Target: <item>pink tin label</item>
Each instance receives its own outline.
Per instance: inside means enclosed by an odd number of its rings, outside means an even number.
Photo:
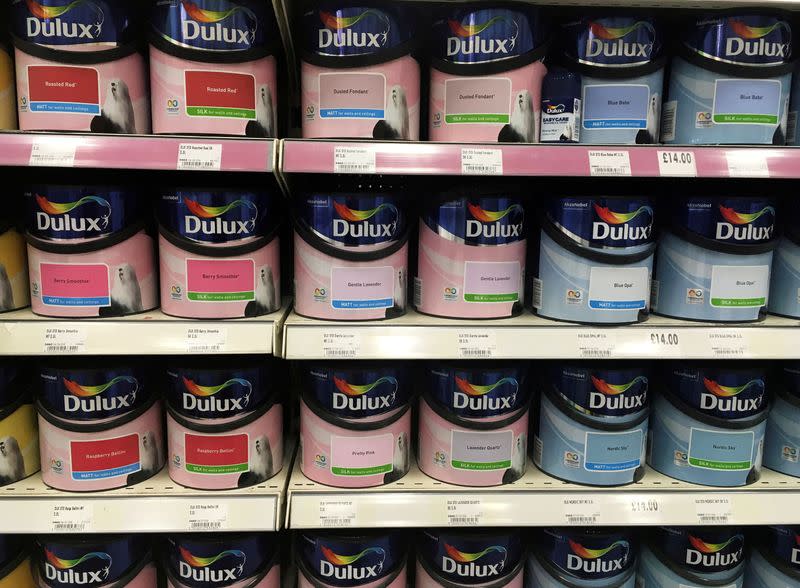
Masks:
[[[386,81],[385,76],[379,73],[326,73],[319,76],[320,93],[320,109],[319,114],[321,118],[360,119],[383,119],[385,114],[385,91]]]
[[[131,474],[140,470],[139,435],[135,433],[114,438],[85,441],[70,441],[70,452],[72,467],[72,477],[76,480],[88,480],[110,478]]]
[[[218,302],[247,301],[255,299],[255,262],[251,259],[209,259],[186,259],[187,290],[186,295],[189,300],[199,302]]]
[[[458,78],[445,81],[445,94],[444,119],[449,124],[476,123],[508,123],[510,119],[510,111],[512,84],[511,80],[507,78]]]
[[[44,305],[73,307],[90,306],[94,307],[110,305],[109,267],[105,264],[67,264],[41,263],[39,267],[41,279],[41,299]]]
[[[353,437],[331,436],[331,473],[336,476],[367,476],[390,473],[393,468],[394,436],[390,434],[375,436],[357,436]]]
[[[463,297],[466,302],[514,302],[519,300],[520,280],[521,275],[519,262],[482,262],[466,261],[464,268],[464,289]]]
[[[356,309],[389,308],[394,305],[394,269],[390,266],[383,266],[379,267],[331,267],[331,306],[336,309]]]

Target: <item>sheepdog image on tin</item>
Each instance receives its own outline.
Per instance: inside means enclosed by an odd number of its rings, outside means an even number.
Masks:
[[[128,263],[115,267],[111,272],[110,307],[100,307],[99,316],[103,317],[122,316],[138,313],[143,311],[141,291],[135,269]]]
[[[0,437],[0,486],[7,485],[19,481],[25,477],[25,465],[21,450],[15,437],[12,436]]]
[[[93,118],[90,126],[91,132],[97,133],[134,134],[136,130],[134,112],[127,84],[119,79],[111,79],[107,85],[106,98],[100,115]]]
[[[386,118],[377,122],[373,130],[373,138],[377,139],[396,140],[410,140],[410,126],[407,100],[405,91],[400,85],[394,85],[391,89],[387,103],[385,113]]]
[[[157,441],[154,431],[149,431],[140,435],[140,470],[129,475],[126,481],[126,485],[129,486],[148,479],[157,473],[163,465],[162,456],[163,452]]]
[[[646,128],[638,130],[635,140],[635,144],[654,144],[659,136],[659,132],[661,108],[660,93],[651,93],[646,116]]]
[[[516,95],[512,105],[512,112],[509,123],[503,126],[498,135],[498,142],[508,143],[506,142],[533,143],[536,136],[536,125],[534,109],[531,94],[526,90],[520,90]]]
[[[254,439],[251,446],[249,464],[250,470],[241,474],[238,480],[237,486],[241,488],[254,485],[264,481],[273,476],[275,472],[272,451],[270,441],[266,435],[261,435]]]
[[[258,87],[256,98],[256,119],[248,122],[245,129],[245,135],[249,137],[258,137],[260,138],[276,136],[274,110],[271,90],[268,85],[262,85]]]
[[[409,453],[408,440],[405,432],[400,432],[395,440],[393,456],[393,470],[385,474],[383,482],[385,484],[398,480],[404,476],[408,472],[409,466]]]
[[[275,288],[272,269],[269,265],[264,265],[257,270],[256,275],[255,300],[248,302],[245,308],[244,317],[254,317],[259,316],[273,312],[278,309],[278,297]]]
[[[517,437],[513,450],[511,462],[511,467],[504,472],[502,483],[505,484],[511,483],[521,478],[525,472],[527,455],[527,435],[523,433]]]
[[[15,308],[14,304],[12,286],[7,271],[4,265],[0,263],[0,312],[11,310]]]
[[[395,269],[394,292],[394,303],[392,307],[387,309],[386,318],[400,316],[405,313],[407,293],[407,286],[406,271],[404,267],[400,267]]]

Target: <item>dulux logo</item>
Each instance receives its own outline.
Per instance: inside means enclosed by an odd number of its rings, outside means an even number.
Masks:
[[[602,220],[593,222],[592,229],[592,238],[598,240],[609,238],[616,241],[639,240],[645,240],[649,238],[652,232],[653,214],[652,208],[648,206],[642,206],[630,213],[621,213],[612,211],[607,207],[602,207],[595,203],[593,205],[596,214]],[[641,214],[649,214],[650,221],[646,226],[634,227],[627,224]]]
[[[491,55],[509,55],[515,48],[519,27],[516,21],[503,16],[496,16],[483,23],[477,24],[464,24],[457,20],[448,19],[448,25],[454,36],[448,37],[447,42],[447,56],[453,56],[459,54],[468,55],[472,54]],[[479,34],[484,32],[497,22],[504,22],[511,23],[514,33],[509,37],[504,39],[498,38],[482,38]]]
[[[690,543],[694,549],[688,547],[685,553],[687,564],[709,568],[726,567],[733,567],[742,561],[743,547],[729,553],[722,553],[720,552],[735,541],[743,541],[742,535],[735,535],[723,543],[714,544],[705,542],[691,534],[688,537]]]
[[[334,384],[339,391],[332,394],[333,409],[346,409],[354,411],[371,411],[391,408],[395,401],[398,385],[397,380],[392,376],[381,377],[372,383],[364,385],[358,385],[352,384],[341,378],[334,376]],[[390,384],[391,388],[387,394],[376,396],[366,396],[367,393],[384,383]]]
[[[551,115],[563,114],[566,110],[566,106],[564,104],[552,105],[547,104],[546,109],[546,114]]]
[[[45,549],[46,561],[44,565],[45,579],[54,580],[62,584],[71,586],[80,585],[96,585],[103,584],[108,577],[112,563],[111,555],[103,552],[91,552],[74,559],[62,559],[49,550]],[[93,561],[97,559],[98,568],[81,571],[75,571],[75,567],[88,562],[96,563]]]
[[[701,408],[707,410],[716,410],[730,412],[750,412],[759,410],[763,399],[764,383],[761,379],[752,380],[741,386],[734,387],[721,385],[715,381],[703,378],[704,387],[711,393],[701,392]],[[760,388],[761,392],[757,397],[741,399],[736,396],[742,392],[753,387]]]
[[[239,199],[223,206],[211,206],[203,205],[184,196],[183,201],[188,210],[193,214],[184,215],[184,229],[187,234],[194,234],[201,233],[207,235],[250,235],[254,230],[258,215],[258,208],[252,201]],[[223,214],[240,207],[246,207],[252,214],[252,218],[247,220],[234,220],[230,221],[220,218]]]
[[[630,547],[629,542],[622,540],[616,541],[607,547],[599,549],[590,549],[570,539],[569,544],[573,553],[568,554],[566,562],[567,570],[574,571],[580,571],[587,574],[604,574],[615,571],[622,572],[629,556]],[[601,559],[618,547],[622,549],[619,557],[611,559]]]
[[[512,377],[505,377],[490,385],[476,385],[456,375],[455,382],[460,391],[455,391],[453,397],[453,407],[457,409],[469,408],[473,410],[488,410],[492,411],[505,409],[511,410],[515,402],[519,387],[518,381]],[[504,384],[509,384],[509,391],[508,395],[492,398],[487,395]]]
[[[56,37],[94,40],[100,37],[105,15],[98,5],[88,0],[72,0],[61,6],[45,6],[33,0],[25,0],[28,10],[33,16],[26,18],[27,35],[31,38],[41,36],[52,38]],[[97,15],[97,21],[90,23],[70,22],[61,18],[75,8],[82,5],[91,7]]]
[[[747,56],[776,57],[788,59],[790,55],[791,39],[788,43],[768,42],[763,38],[778,29],[783,28],[791,35],[791,29],[785,21],[779,21],[770,26],[762,27],[752,27],[734,18],[728,18],[728,24],[736,36],[726,38],[725,57],[735,57],[743,54]]]
[[[183,409],[204,412],[231,412],[244,410],[247,406],[252,393],[252,384],[248,380],[240,378],[230,379],[217,386],[206,386],[200,385],[183,376],[183,383],[186,390],[183,394]],[[245,396],[238,398],[229,398],[219,399],[214,395],[234,385],[238,385],[245,389]]]
[[[211,41],[250,46],[254,42],[258,24],[256,15],[249,9],[243,6],[232,3],[232,7],[226,10],[210,10],[201,8],[189,0],[181,0],[182,7],[189,19],[183,20],[182,25],[182,33],[184,40],[195,40],[199,38],[204,41]],[[246,29],[239,29],[224,26],[221,22],[239,12],[245,13],[251,26]]]
[[[390,25],[388,18],[381,12],[371,9],[350,17],[338,16],[326,11],[319,11],[321,21],[325,27],[318,30],[318,48],[323,49],[331,46],[338,47],[374,48],[379,49],[387,42]],[[377,17],[385,26],[384,31],[374,32],[355,32],[352,27],[370,15]]]
[[[394,205],[387,203],[382,203],[378,207],[367,210],[354,210],[342,203],[334,202],[334,209],[340,218],[334,219],[332,229],[334,237],[371,238],[392,238],[396,232],[399,213]],[[368,222],[382,210],[392,211],[394,219],[387,223]]]
[[[640,28],[646,28],[650,34],[651,39],[655,37],[655,31],[652,25],[645,21],[638,21],[628,27],[607,27],[597,21],[589,24],[591,34],[587,40],[585,51],[586,57],[604,57],[615,58],[624,57],[649,59],[655,43],[625,42],[624,37]]]
[[[70,394],[63,397],[64,403],[64,411],[69,412],[75,412],[80,410],[86,413],[113,411],[123,408],[132,408],[138,391],[139,383],[135,378],[128,376],[119,376],[103,384],[94,386],[86,386],[62,377],[63,384]],[[126,382],[132,386],[131,392],[110,398],[99,396],[104,392],[122,382]]]
[[[731,208],[719,205],[719,209],[722,216],[727,222],[718,222],[716,226],[716,232],[715,237],[719,240],[726,240],[730,239],[737,240],[769,240],[773,235],[775,210],[772,206],[767,206],[755,213],[739,213]],[[769,226],[759,227],[754,227],[752,223],[765,214],[771,214],[773,221]]]
[[[85,196],[76,201],[64,203],[51,202],[46,197],[36,194],[35,199],[41,211],[36,213],[36,225],[39,230],[67,231],[80,232],[101,232],[107,228],[112,211],[110,203],[99,196]],[[68,213],[81,206],[91,202],[99,205],[107,209],[107,214],[94,218],[83,217],[77,218],[72,217]]]
[[[513,204],[504,210],[498,211],[488,211],[477,205],[469,203],[467,205],[470,213],[476,220],[467,219],[466,224],[466,237],[503,238],[522,237],[523,220],[516,224],[504,224],[499,222],[506,217],[513,211],[519,211],[522,218],[524,214],[522,206],[518,204]]]
[[[591,381],[596,391],[591,391],[589,398],[589,407],[593,409],[599,409],[603,408],[613,410],[643,408],[647,396],[648,380],[645,376],[638,376],[629,382],[622,384],[609,384],[604,380],[591,375]],[[631,396],[623,394],[639,383],[642,383],[641,391],[637,394]]]
[[[376,580],[382,571],[386,555],[384,549],[377,547],[369,547],[354,555],[343,555],[335,553],[329,548],[323,545],[320,548],[324,557],[320,562],[320,573],[322,577],[340,580]],[[378,560],[374,565],[356,565],[358,561],[370,554],[375,554]]]
[[[445,542],[444,547],[447,555],[442,556],[442,569],[445,573],[454,574],[463,578],[490,578],[501,575],[505,565],[508,551],[502,546],[491,546],[477,553],[468,553],[462,552]],[[481,564],[477,562],[488,553],[500,553],[502,558],[499,562],[492,564]]]
[[[179,574],[181,578],[201,582],[228,583],[243,577],[246,561],[246,554],[239,550],[226,550],[212,557],[200,557],[193,554],[183,547],[179,547],[180,553],[183,560],[179,562]],[[232,559],[233,566],[215,569],[211,567],[218,562],[227,559]]]

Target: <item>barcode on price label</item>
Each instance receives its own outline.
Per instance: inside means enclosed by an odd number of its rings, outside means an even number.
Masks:
[[[331,500],[324,500],[319,503],[319,521],[320,527],[332,528],[333,527],[350,527],[354,525],[356,518],[356,505],[352,500],[342,499],[333,499]]]
[[[180,143],[178,153],[177,170],[186,170],[219,171],[221,167],[222,144],[192,144]]]
[[[745,358],[750,356],[748,340],[742,332],[738,332],[722,329],[711,330],[707,333],[708,341],[712,357],[723,359],[728,359]]]
[[[29,166],[66,167],[74,167],[74,163],[76,150],[76,143],[71,140],[58,138],[58,140],[54,139],[50,139],[42,142],[35,142],[32,146],[29,162]]]
[[[588,153],[591,176],[631,176],[631,167],[629,151],[589,151]]]
[[[457,354],[458,358],[487,359],[493,357],[496,353],[497,348],[496,339],[496,333],[489,331],[477,331],[473,332],[467,331],[461,331],[457,333]]]
[[[709,497],[695,499],[695,509],[697,516],[698,524],[719,525],[725,525],[730,523],[733,516],[733,505],[730,498]]]
[[[199,327],[188,327],[186,334],[186,349],[187,353],[201,354],[202,353],[220,353],[226,351],[227,341],[227,327],[221,327],[207,328]]]
[[[359,355],[361,347],[361,341],[360,334],[356,333],[332,332],[326,332],[322,334],[322,349],[324,357],[334,359],[342,359],[355,358]]]
[[[376,153],[374,148],[370,146],[336,146],[334,149],[334,173],[351,174],[372,174],[376,173]]]
[[[85,352],[86,341],[87,335],[84,327],[46,327],[43,339],[43,351],[47,354],[75,354]]]
[[[449,526],[480,526],[482,522],[483,512],[481,500],[473,498],[459,498],[455,499],[446,499],[446,506],[447,522]]]
[[[190,503],[187,508],[187,526],[190,531],[207,531],[222,530],[228,528],[228,508],[227,504],[212,502],[198,503]]]
[[[461,166],[463,175],[503,175],[503,159],[502,150],[496,149],[461,148]]]
[[[89,502],[82,504],[65,504],[61,503],[53,506],[50,519],[51,520],[50,529],[53,532],[67,533],[74,532],[88,532],[92,530],[93,514],[93,505]]]

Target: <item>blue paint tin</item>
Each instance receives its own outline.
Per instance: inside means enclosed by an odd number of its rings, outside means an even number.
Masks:
[[[796,477],[800,477],[800,365],[796,362],[782,364],[780,371],[780,377],[767,423],[764,453],[764,465],[769,468]]]
[[[768,307],[770,313],[793,318],[800,318],[800,231],[796,225],[784,225],[784,233],[779,240],[777,246],[774,251],[771,274]]]
[[[800,588],[800,532],[800,528],[791,526],[770,526],[759,530],[756,535],[758,542],[750,552],[745,574],[746,585],[750,588]]]

